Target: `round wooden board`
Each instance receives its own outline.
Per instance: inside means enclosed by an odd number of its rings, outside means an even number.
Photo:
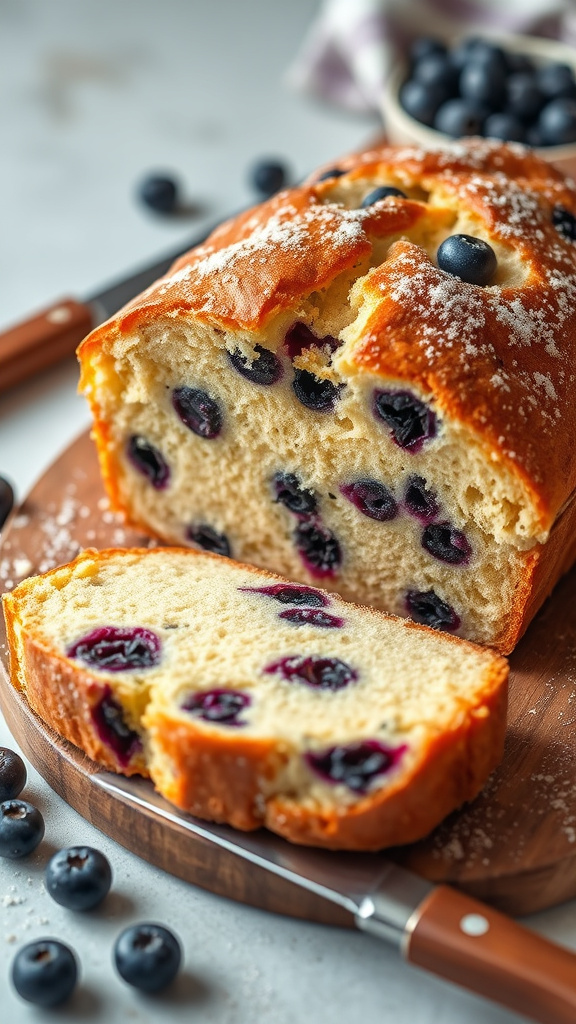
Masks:
[[[576,614],[576,573],[564,577],[512,655],[508,734],[504,760],[476,801],[452,815],[423,842],[386,853],[429,879],[450,883],[513,914],[525,914],[551,906],[576,895]],[[83,816],[123,845],[158,866],[210,891],[266,909],[331,924],[351,924],[351,918],[334,906],[246,862],[231,853],[144,808],[138,808],[94,784],[98,766],[44,725],[8,683],[8,650],[0,624],[0,702],[10,728],[26,755],[51,786]],[[85,433],[49,469],[8,524],[0,545],[0,591],[12,588],[20,579],[70,560],[83,547],[148,545],[148,539],[124,527],[121,519],[108,510],[91,441]]]

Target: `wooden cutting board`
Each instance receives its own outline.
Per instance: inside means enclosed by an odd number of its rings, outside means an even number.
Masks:
[[[560,583],[511,657],[511,685],[507,744],[503,762],[475,802],[453,814],[424,841],[391,852],[395,859],[432,880],[448,882],[512,914],[531,913],[576,896],[576,573],[572,571]],[[198,837],[192,836],[176,823],[164,822],[150,810],[136,808],[94,785],[95,764],[44,725],[8,683],[8,656],[2,622],[0,628],[0,702],[9,726],[28,758],[60,795],[98,828],[152,863],[212,891],[262,908],[333,924],[352,923],[339,910]],[[110,512],[101,485],[95,453],[87,433],[62,454],[34,488],[3,533],[0,548],[0,591],[11,588],[23,578],[72,559],[82,547],[148,545],[148,539],[124,527],[120,518]],[[375,854],[365,856],[374,866]]]

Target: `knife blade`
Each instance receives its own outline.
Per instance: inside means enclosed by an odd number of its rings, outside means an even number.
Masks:
[[[393,945],[408,962],[511,1009],[540,1024],[573,1024],[576,1019],[576,955],[540,936],[488,906],[446,885],[436,885],[382,857],[359,853],[333,853],[291,844],[264,830],[244,833],[223,825],[201,821],[179,811],[153,790],[149,782],[135,777],[127,778],[103,771],[91,777],[96,785],[115,797],[145,810],[162,821],[171,821],[195,835],[350,912],[358,929]]]
[[[216,225],[215,224],[194,239],[148,264],[137,269],[124,278],[114,281],[83,300],[67,297],[63,297],[29,317],[0,333],[0,394],[44,369],[73,354],[77,346],[90,331],[115,313],[124,305],[164,274],[180,255],[203,242]]]

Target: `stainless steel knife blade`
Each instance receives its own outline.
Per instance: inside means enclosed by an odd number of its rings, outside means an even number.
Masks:
[[[467,895],[443,885],[434,885],[378,854],[331,852],[293,845],[267,831],[245,832],[185,815],[161,797],[147,780],[102,771],[92,776],[94,784],[116,798],[147,811],[162,821],[169,821],[238,857],[333,903],[352,914],[357,928],[394,945],[408,961],[511,1009],[540,1024],[573,1024],[576,1019],[576,956]]]

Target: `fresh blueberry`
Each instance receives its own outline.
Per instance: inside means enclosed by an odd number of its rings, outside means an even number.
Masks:
[[[389,521],[395,518],[398,513],[398,505],[392,494],[385,485],[376,480],[370,479],[362,479],[351,483],[340,486],[340,491],[363,515],[378,521]]]
[[[172,404],[181,421],[192,431],[199,436],[206,439],[213,439],[220,434],[222,426],[222,414],[219,404],[205,391],[183,386],[175,389],[172,393]]]
[[[251,363],[239,349],[227,355],[236,370],[244,377],[255,384],[269,386],[278,382],[282,376],[282,364],[276,355],[271,351],[259,345],[255,345],[254,350],[256,357]]]
[[[316,336],[306,325],[301,322],[296,322],[289,330],[286,335],[284,343],[285,348],[290,359],[294,359],[313,346],[324,349],[328,347],[332,353],[341,345],[340,341],[332,336],[328,335],[321,337]]]
[[[12,510],[14,503],[14,491],[12,486],[9,481],[2,477],[0,477],[0,530]]]
[[[446,47],[444,43],[434,37],[426,36],[420,36],[413,40],[410,47],[409,54],[411,62],[414,65],[433,54],[446,55]]]
[[[503,112],[496,112],[488,116],[484,124],[483,133],[485,137],[498,139],[506,141],[524,142],[526,138],[526,129],[520,118],[511,113]]]
[[[170,479],[170,469],[160,451],[141,435],[133,435],[129,440],[127,450],[128,459],[137,470],[145,476],[156,490],[162,490],[167,487]]]
[[[486,105],[476,100],[461,98],[454,98],[446,101],[439,107],[433,121],[433,127],[440,132],[455,138],[459,137],[481,135],[486,118],[490,112]]]
[[[491,109],[499,109],[504,100],[506,91],[506,72],[499,62],[493,61],[479,62],[475,61],[464,67],[460,75],[460,93],[462,98],[477,103],[487,104]]]
[[[407,391],[376,390],[374,394],[374,404],[373,409],[375,416],[383,420],[391,429],[392,437],[397,445],[412,452],[418,452],[423,442],[432,438],[436,435],[436,417],[430,407]]]
[[[145,178],[140,185],[138,191],[139,198],[148,207],[156,212],[167,214],[174,212],[178,205],[178,186],[173,178],[167,176],[154,174]]]
[[[567,209],[560,205],[556,205],[553,210],[552,219],[555,226],[562,235],[571,241],[576,241],[576,217]]]
[[[39,845],[43,838],[45,829],[44,820],[39,810],[28,802],[14,799],[5,801],[0,804],[0,857],[14,860],[28,855]]]
[[[341,628],[344,624],[344,620],[340,617],[332,615],[322,609],[316,608],[304,608],[300,607],[287,609],[279,613],[279,618],[297,626],[304,625],[311,625],[324,629]]]
[[[344,175],[346,172],[338,168],[334,167],[321,173],[316,179],[317,182],[338,178]]]
[[[402,86],[399,93],[399,101],[402,108],[412,117],[421,123],[430,126],[434,123],[438,109],[448,101],[449,91],[443,86],[438,84],[429,86],[410,78]]]
[[[376,740],[364,740],[344,746],[338,745],[316,753],[309,752],[306,756],[306,761],[312,770],[326,781],[333,783],[346,785],[355,792],[364,793],[375,779],[384,774],[395,765],[406,748],[402,746],[398,748],[391,748]]]
[[[175,978],[179,970],[182,956],[181,945],[175,934],[165,927],[154,923],[143,923],[126,928],[119,936],[114,946],[113,955],[115,967],[122,978],[130,985],[140,990],[150,993],[159,991],[167,987]]]
[[[439,511],[439,504],[436,496],[434,492],[428,489],[426,480],[423,477],[414,475],[409,478],[406,490],[404,502],[407,512],[423,523],[428,523],[436,517]]]
[[[161,641],[154,632],[144,627],[130,627],[102,626],[93,630],[70,645],[66,652],[68,657],[78,659],[91,666],[109,672],[128,671],[134,669],[149,668],[159,664],[161,657]]]
[[[472,553],[470,545],[464,534],[447,523],[440,523],[427,525],[422,536],[422,546],[434,557],[449,564],[460,565],[468,562]]]
[[[250,174],[250,182],[255,191],[264,197],[268,198],[286,186],[288,182],[288,173],[285,164],[277,160],[264,159],[257,162],[252,168]]]
[[[16,799],[26,784],[27,776],[27,771],[24,762],[18,753],[9,748],[4,747],[0,747],[0,802]]]
[[[538,68],[536,73],[538,86],[547,99],[554,99],[563,98],[572,99],[576,98],[576,84],[572,69],[569,65],[560,63],[547,63]]]
[[[399,189],[393,186],[380,186],[369,193],[363,200],[361,204],[361,208],[366,208],[371,206],[377,202],[391,196],[403,198],[407,198],[406,193]]]
[[[358,672],[348,664],[337,658],[314,655],[306,656],[299,656],[295,655],[284,658],[267,666],[264,671],[269,674],[280,674],[285,681],[301,683],[317,689],[335,692],[358,680]]]
[[[576,99],[564,98],[552,99],[542,110],[537,125],[545,145],[566,145],[576,141]]]
[[[538,115],[544,103],[545,98],[540,88],[535,74],[525,73],[517,73],[509,76],[506,85],[506,111],[523,120],[531,120]]]
[[[272,486],[276,502],[282,504],[291,512],[298,515],[308,515],[314,513],[317,507],[317,501],[313,491],[304,488],[298,477],[292,473],[277,472],[272,479]]]
[[[77,961],[72,949],[57,939],[47,938],[34,941],[21,948],[15,956],[11,970],[11,981],[18,995],[27,1002],[45,1008],[55,1007],[63,1003],[72,993],[77,983],[78,973]]]
[[[534,63],[528,55],[520,53],[505,52],[505,58],[509,76],[516,74],[527,74],[534,75],[536,70]]]
[[[478,37],[472,48],[469,61],[467,61],[465,66],[469,66],[472,64],[482,67],[490,71],[495,70],[504,74],[508,73],[508,62],[507,57],[503,49],[496,44],[484,38]]]
[[[263,587],[251,587],[239,588],[245,592],[260,593],[283,604],[312,607],[326,607],[330,602],[328,596],[315,588],[297,584],[285,584],[281,583]]]
[[[433,589],[424,592],[418,591],[409,591],[406,596],[406,605],[408,613],[414,621],[436,629],[453,632],[460,626],[460,618],[452,607],[437,596]]]
[[[226,535],[218,532],[208,524],[199,523],[189,526],[186,532],[187,538],[203,549],[210,552],[227,557],[231,557],[231,547],[228,539]]]
[[[343,385],[336,385],[329,380],[319,378],[307,370],[295,369],[292,388],[298,400],[306,407],[314,411],[328,411],[333,409],[338,398],[340,390]]]
[[[79,846],[59,850],[50,858],[45,873],[45,886],[51,897],[59,904],[71,910],[80,911],[89,910],[99,905],[109,892],[112,880],[111,867],[106,857],[99,850],[86,846]]]
[[[111,688],[107,687],[101,699],[91,708],[91,716],[94,727],[101,741],[113,751],[120,765],[127,767],[134,755],[140,752],[142,748],[142,742],[138,733],[130,728],[125,720],[122,706],[112,696]]]
[[[537,148],[545,146],[545,142],[537,123],[526,126],[526,144],[532,147]]]
[[[462,70],[471,60],[476,49],[480,49],[485,41],[478,37],[465,37],[449,51],[449,58],[451,62],[458,70]]]
[[[494,251],[490,245],[483,239],[465,234],[454,234],[444,240],[437,251],[437,262],[440,269],[468,283],[483,286],[489,284],[497,269],[497,259]]]
[[[311,573],[317,577],[330,576],[334,575],[341,563],[342,557],[340,545],[333,533],[321,524],[303,520],[297,527],[294,533],[294,541],[300,554]]]
[[[412,78],[428,87],[440,85],[446,89],[449,95],[453,95],[457,92],[458,78],[458,72],[446,54],[438,53],[432,53],[418,61],[413,69]]]
[[[185,699],[181,706],[184,711],[190,712],[193,716],[209,722],[238,726],[246,724],[239,720],[238,716],[251,702],[249,695],[238,691],[223,689],[214,689],[209,691],[198,692],[190,695]]]

